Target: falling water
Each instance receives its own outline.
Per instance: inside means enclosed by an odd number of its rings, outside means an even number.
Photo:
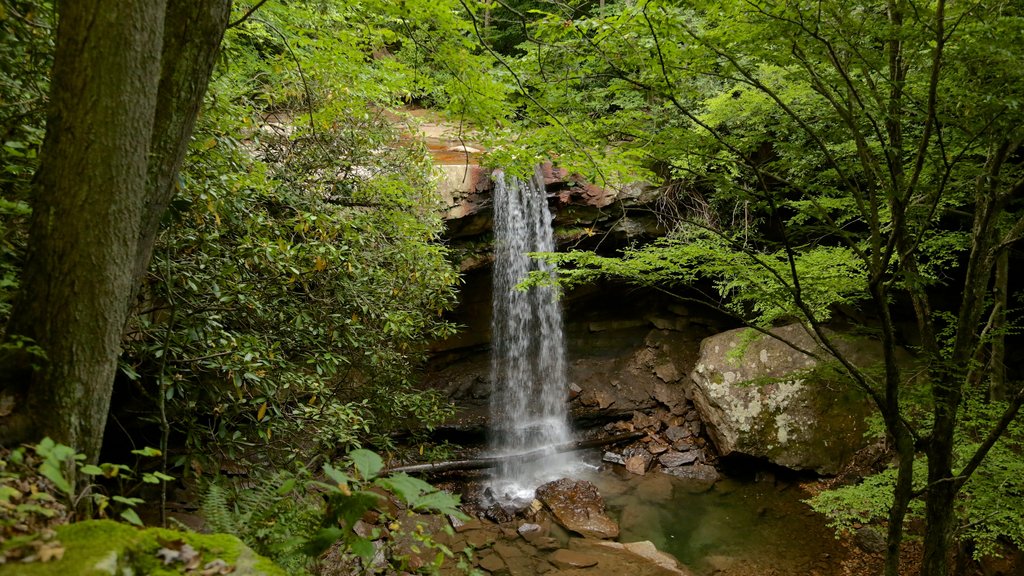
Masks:
[[[538,169],[530,182],[495,171],[495,252],[493,300],[491,379],[493,383],[491,398],[491,447],[496,455],[505,456],[549,448],[571,440],[566,407],[567,382],[561,312],[552,287],[539,287],[524,291],[515,288],[532,270],[543,270],[553,274],[549,265],[528,257],[527,252],[554,252],[553,235],[542,175]],[[499,468],[490,486],[495,498],[506,501],[530,498],[539,484],[564,475],[572,466],[572,458],[566,454],[530,461],[509,460]]]

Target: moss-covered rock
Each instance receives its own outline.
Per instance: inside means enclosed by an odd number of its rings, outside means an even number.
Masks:
[[[866,397],[835,370],[796,350],[779,340],[745,329],[736,329],[710,337],[702,342],[699,360],[692,374],[694,402],[718,450],[724,455],[735,452],[768,459],[776,464],[799,470],[811,470],[824,474],[835,474],[866,443],[867,418],[874,410]],[[862,369],[878,364],[882,357],[880,343],[867,338],[833,333],[832,339],[841,353]],[[795,324],[771,330],[778,336],[821,357],[829,356],[802,326]]]
[[[184,564],[175,560],[166,565],[158,553],[162,549],[173,551],[187,545],[199,554],[198,567],[200,571],[211,562],[222,561],[224,566],[235,568],[230,573],[236,576],[286,576],[286,572],[267,559],[256,554],[237,538],[226,534],[197,534],[157,528],[138,529],[128,525],[107,520],[92,520],[65,525],[57,528],[57,536],[64,549],[63,558],[47,562],[16,563],[0,566],[0,576],[107,576],[176,575],[184,573]]]

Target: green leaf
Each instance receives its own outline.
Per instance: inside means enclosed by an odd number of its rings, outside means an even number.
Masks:
[[[362,537],[355,537],[349,542],[349,546],[352,553],[359,556],[365,560],[369,560],[374,556],[375,550],[372,542]]]
[[[363,480],[372,480],[384,467],[383,461],[379,455],[369,450],[363,449],[356,449],[349,453],[348,456]]]
[[[382,486],[392,492],[407,504],[414,507],[418,504],[420,496],[425,493],[433,492],[437,489],[430,484],[420,479],[409,476],[403,473],[399,473],[386,478],[382,478],[375,481],[375,484]]]
[[[127,522],[136,526],[142,527],[144,525],[137,513],[132,508],[128,508],[119,512],[119,516]]]
[[[133,506],[142,504],[146,501],[140,498],[126,497],[118,495],[114,495],[111,499],[116,502],[118,502],[129,506]]]
[[[326,476],[337,484],[336,488],[347,485],[352,482],[352,478],[344,472],[335,468],[329,464],[324,464],[323,469]]]
[[[38,470],[41,474],[52,482],[60,491],[69,496],[73,495],[73,488],[69,481],[65,477],[61,469],[61,465],[50,460],[46,460],[39,466]]]
[[[162,452],[158,449],[146,446],[142,449],[131,450],[132,454],[141,456],[146,457],[154,457],[161,456]]]
[[[81,473],[92,476],[103,475],[104,473],[103,469],[95,465],[89,464],[83,466],[79,469]]]

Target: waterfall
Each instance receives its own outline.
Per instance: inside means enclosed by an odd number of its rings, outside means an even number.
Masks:
[[[553,274],[550,266],[527,256],[528,252],[553,252],[554,243],[543,178],[538,168],[529,182],[496,170],[494,176],[495,236],[491,338],[491,355],[490,446],[495,455],[502,456],[544,449],[571,440],[567,411],[567,376],[561,311],[552,287],[539,287],[524,291],[515,288],[532,270],[545,270]],[[563,476],[572,468],[572,457],[566,453],[530,462],[507,462],[499,468],[491,483],[491,492],[496,499],[509,501],[532,498],[534,489],[541,483]]]

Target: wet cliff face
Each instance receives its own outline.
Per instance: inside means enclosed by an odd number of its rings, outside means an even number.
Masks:
[[[609,254],[628,245],[648,242],[665,234],[666,230],[657,216],[658,193],[650,186],[639,182],[614,188],[600,188],[549,164],[542,166],[548,202],[553,218],[552,224],[559,249],[596,249]],[[445,207],[446,236],[464,272],[487,267],[492,260],[491,245],[493,238],[493,215],[492,184],[489,170],[465,161],[460,164],[440,164],[442,175],[440,191]]]
[[[664,294],[612,281],[569,291],[562,298],[570,388],[567,393],[576,426],[597,426],[615,418],[631,416],[634,411],[671,410],[673,404],[686,403],[684,383],[695,362],[701,339],[731,326],[709,311],[685,307]],[[442,164],[443,178],[441,192],[447,206],[445,215],[447,239],[463,273],[460,303],[450,319],[464,327],[457,335],[432,345],[433,356],[423,380],[425,386],[442,390],[461,408],[454,428],[465,431],[482,431],[486,420],[491,382],[490,374],[493,216],[492,185],[488,171],[464,161],[460,164]],[[548,202],[559,250],[591,249],[610,254],[626,246],[650,242],[666,232],[656,216],[657,193],[648,186],[636,184],[615,189],[603,189],[547,164],[543,169]]]

